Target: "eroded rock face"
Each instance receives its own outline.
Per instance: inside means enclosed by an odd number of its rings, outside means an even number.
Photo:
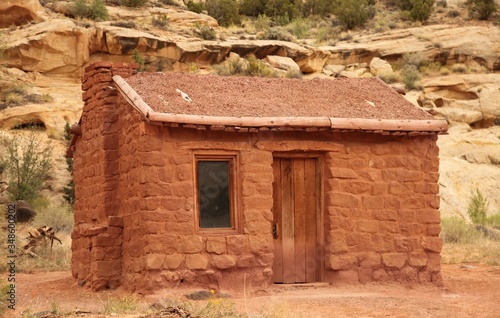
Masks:
[[[5,28],[14,25],[18,26],[26,24],[33,21],[36,22],[44,21],[46,19],[46,15],[43,8],[40,4],[38,0],[2,0],[0,3],[0,28]]]
[[[10,32],[7,41],[7,55],[6,64],[24,71],[35,71],[40,73],[66,75],[74,74],[78,75],[82,66],[89,61],[89,30],[77,27],[73,21],[64,19],[48,21]]]
[[[465,124],[459,124],[449,128],[449,135],[440,136],[438,142],[440,149],[440,178],[441,212],[443,216],[460,215],[468,219],[467,209],[471,196],[471,192],[478,188],[489,201],[489,213],[497,213],[500,209],[500,184],[497,180],[500,180],[500,126],[474,130]]]
[[[427,60],[440,62],[444,64],[464,63],[468,65],[479,65],[489,70],[500,70],[500,29],[494,27],[478,26],[452,27],[448,25],[433,25],[407,29],[390,31],[380,34],[373,34],[356,37],[354,43],[340,42],[335,46],[320,47],[331,54],[327,64],[347,64],[364,62],[368,63],[376,56],[393,63],[407,53],[421,53]]]
[[[481,126],[488,127],[500,122],[500,109],[497,104],[500,99],[500,74],[467,74],[463,75],[454,75],[425,79],[421,81],[423,88],[423,96],[421,96],[421,102],[422,106],[430,107],[435,112],[442,115],[450,121],[471,124],[476,123]]]

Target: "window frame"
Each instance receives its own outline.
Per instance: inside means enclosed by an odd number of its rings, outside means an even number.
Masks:
[[[238,234],[240,230],[240,210],[238,197],[239,181],[238,174],[239,176],[238,154],[233,152],[215,152],[195,152],[193,158],[194,168],[194,196],[195,200],[194,209],[195,209],[194,213],[195,233],[204,234],[221,234],[225,235],[230,234]],[[200,225],[201,214],[199,192],[198,165],[198,161],[225,161],[229,162],[229,203],[231,227],[223,228],[202,228]]]

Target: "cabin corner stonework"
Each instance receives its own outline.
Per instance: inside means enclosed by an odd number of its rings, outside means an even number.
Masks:
[[[245,283],[248,288],[265,288],[273,283],[273,157],[313,154],[320,164],[320,212],[322,225],[317,245],[318,281],[355,283],[405,281],[420,283],[440,283],[440,253],[441,249],[438,184],[438,152],[436,135],[406,136],[388,136],[358,132],[345,133],[328,131],[314,132],[276,132],[242,133],[155,126],[145,120],[113,87],[112,75],[131,76],[135,72],[127,65],[102,63],[86,69],[83,85],[85,105],[81,122],[82,134],[75,145],[74,178],[76,195],[73,239],[72,273],[79,283],[97,289],[114,288],[120,285],[131,291],[149,291],[176,286],[195,285],[210,288],[239,288]],[[235,192],[238,230],[230,233],[210,233],[198,231],[195,223],[196,187],[194,163],[195,154],[228,153],[236,156],[237,179]]]

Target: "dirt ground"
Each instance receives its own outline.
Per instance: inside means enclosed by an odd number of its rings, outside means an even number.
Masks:
[[[279,317],[500,317],[500,267],[480,264],[456,264],[442,266],[444,287],[426,286],[382,285],[374,284],[355,286],[334,286],[322,285],[305,287],[293,286],[275,286],[268,291],[247,295],[240,293],[231,293],[230,301],[234,303],[240,312],[247,313],[251,316],[261,316],[268,311],[278,311],[284,314]],[[55,272],[17,273],[16,278],[17,288],[15,313],[8,309],[5,317],[22,317],[22,313],[28,311],[32,314],[57,308],[61,312],[89,311],[95,313],[84,317],[107,317],[96,313],[102,312],[104,304],[111,298],[124,296],[124,292],[119,290],[94,293],[77,285],[69,271]],[[194,291],[183,289],[176,289],[163,293],[139,298],[140,306],[145,309],[158,300],[178,302],[185,301],[184,295]],[[138,315],[116,315],[112,317],[137,317]]]

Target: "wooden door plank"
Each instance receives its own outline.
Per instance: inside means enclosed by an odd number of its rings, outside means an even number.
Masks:
[[[305,200],[305,209],[306,213],[305,222],[306,240],[305,244],[306,282],[314,282],[318,281],[318,266],[317,243],[317,216],[318,186],[316,170],[316,159],[305,159],[305,175],[304,179],[305,187],[308,191]]]
[[[274,281],[276,283],[283,283],[283,256],[282,233],[282,199],[281,192],[282,194],[281,183],[281,159],[277,158],[274,158],[273,163],[274,180],[273,185],[273,221],[276,225],[277,237],[273,238],[274,248],[274,265],[273,263]]]
[[[305,228],[306,212],[305,208],[306,196],[306,188],[304,182],[305,174],[304,167],[305,159],[297,158],[293,160],[293,166],[294,174],[293,178],[294,198],[294,213],[295,211],[294,220],[294,238],[295,260],[295,283],[305,282],[306,278],[306,265],[305,261],[306,255],[305,251],[306,235]]]
[[[293,199],[294,197],[292,184],[293,178],[293,174],[292,159],[282,158],[281,161],[281,173],[282,205],[282,233],[283,255],[283,283],[294,283],[295,279],[294,231],[294,208]]]

